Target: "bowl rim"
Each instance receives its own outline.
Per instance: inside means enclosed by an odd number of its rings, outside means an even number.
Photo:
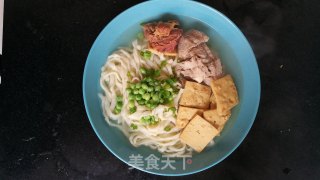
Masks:
[[[230,19],[220,12],[212,7],[200,2],[189,0],[175,0],[174,4],[179,1],[183,1],[185,3],[191,3],[191,5],[200,6],[207,9],[209,12],[214,13],[218,15],[226,21],[241,37],[240,37],[248,46],[249,53],[252,53],[254,60],[252,65],[257,69],[257,96],[255,109],[252,110],[253,114],[250,123],[245,131],[243,135],[233,148],[228,152],[221,158],[211,164],[198,169],[199,170],[194,170],[187,172],[174,174],[153,172],[142,168],[135,167],[130,164],[110,148],[104,141],[100,135],[98,131],[94,125],[92,118],[88,109],[89,106],[87,100],[85,86],[86,88],[86,81],[85,81],[88,71],[88,60],[94,50],[98,40],[104,30],[108,28],[109,25],[115,23],[119,17],[125,14],[126,12],[131,11],[140,6],[151,3],[157,3],[158,1],[162,1],[173,2],[170,0],[155,0],[151,1],[147,1],[139,3],[126,9],[119,14],[115,17],[102,29],[92,45],[88,55],[86,61],[83,74],[83,80],[82,85],[83,97],[86,113],[90,123],[95,133],[99,139],[110,152],[119,159],[123,162],[129,166],[133,167],[147,173],[164,176],[184,176],[194,174],[208,169],[214,166],[222,161],[226,158],[239,147],[239,146],[243,141],[249,132],[255,120],[258,110],[260,101],[261,91],[261,85],[259,69],[257,63],[255,55],[250,44],[244,35],[240,30]]]

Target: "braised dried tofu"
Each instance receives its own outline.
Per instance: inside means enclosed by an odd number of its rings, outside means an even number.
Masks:
[[[177,117],[176,126],[180,128],[184,128],[193,117],[197,114],[201,116],[202,116],[204,110],[200,109],[193,108],[180,106],[178,110]]]
[[[197,83],[196,82],[186,81],[185,88],[180,100],[179,104],[183,106],[192,107],[202,109],[209,109],[211,90],[209,86],[208,86]]]
[[[218,113],[216,109],[212,109],[214,110],[208,110],[203,112],[203,116],[205,120],[206,120],[210,123],[217,129],[218,129],[219,133],[221,132],[225,124],[230,117],[231,116],[231,112],[229,111],[227,115],[222,116],[221,117]]]
[[[227,75],[217,80],[213,80],[211,83],[211,87],[215,97],[217,105],[217,111],[219,115],[227,115],[230,109],[237,105],[239,102],[237,91],[236,87],[231,76],[229,75]]]
[[[204,119],[198,115],[196,115],[187,125],[180,135],[180,137],[181,141],[185,143],[194,149],[195,151],[200,152],[204,149],[211,140],[219,133],[217,129]]]
[[[210,109],[216,109],[216,100],[214,95],[212,92],[210,99]]]

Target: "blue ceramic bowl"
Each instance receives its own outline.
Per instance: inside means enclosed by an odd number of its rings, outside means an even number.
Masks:
[[[117,157],[125,163],[135,166],[137,169],[154,174],[172,176],[177,176],[186,175],[202,171],[211,167],[220,162],[236,149],[243,140],[252,126],[257,112],[260,96],[260,80],[258,68],[254,54],[247,40],[237,27],[226,17],[216,10],[203,4],[197,2],[184,0],[154,0],[139,4],[126,10],[111,21],[102,31],[94,43],[91,49],[86,62],[83,78],[83,94],[86,111],[93,129],[103,144]],[[211,147],[207,147],[203,152],[195,154],[190,158],[169,159],[174,161],[172,165],[175,169],[168,167],[161,169],[165,164],[166,158],[156,151],[145,147],[141,147],[137,148],[132,146],[129,141],[118,129],[110,127],[105,121],[102,113],[100,100],[98,94],[102,92],[99,83],[101,68],[106,61],[107,56],[120,46],[128,46],[141,30],[140,23],[158,20],[167,20],[169,19],[176,19],[180,21],[183,28],[188,29],[192,28],[200,30],[206,33],[210,38],[209,45],[220,55],[224,68],[224,70],[232,75],[237,86],[240,102],[232,111],[232,115],[225,127],[221,135],[215,139],[215,145]],[[148,167],[151,163],[144,159],[153,154],[158,159],[157,164],[159,169]],[[138,155],[143,158],[140,166],[132,164]]]

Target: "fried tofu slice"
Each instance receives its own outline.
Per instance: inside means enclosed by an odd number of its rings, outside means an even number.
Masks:
[[[184,128],[195,115],[199,115],[202,116],[204,110],[203,109],[199,109],[187,107],[180,106],[178,110],[177,117],[176,126],[180,128]]]
[[[208,86],[197,83],[196,82],[186,81],[185,88],[180,100],[179,104],[183,106],[191,107],[201,109],[208,109],[210,104],[211,88]]]
[[[211,140],[219,133],[217,129],[204,119],[198,115],[196,115],[188,124],[185,128],[180,135],[180,137],[181,141],[193,148],[195,151],[200,152],[204,149]]]
[[[217,111],[220,116],[227,115],[230,109],[231,109],[239,103],[239,100],[237,90],[232,78],[230,75],[227,75],[217,80],[213,80],[211,83],[211,87],[215,97],[217,106]]]
[[[219,134],[222,130],[225,124],[230,117],[231,116],[231,112],[229,111],[227,115],[222,116],[221,117],[218,113],[216,109],[212,109],[214,110],[207,110],[203,112],[203,116],[205,120],[206,120],[216,128],[219,132]]]

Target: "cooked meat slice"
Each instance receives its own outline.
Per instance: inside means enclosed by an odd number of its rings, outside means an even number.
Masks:
[[[157,27],[153,24],[155,23],[149,23],[145,24],[142,26],[144,34],[144,36],[147,40],[151,39],[154,35],[153,35],[155,31],[155,27]]]
[[[217,58],[217,56],[212,53],[212,52],[207,45],[208,44],[203,43],[202,48],[203,46],[203,48],[206,52],[207,58],[206,56],[207,62],[203,62],[205,63],[210,62],[207,60],[211,59],[212,59],[212,60]]]
[[[214,60],[213,59],[212,65],[209,65],[208,68],[212,75],[210,75],[214,78],[212,79],[215,79],[219,78],[223,75],[222,66],[221,62],[219,58],[218,58]]]
[[[144,25],[143,24],[143,29],[145,38],[147,39],[149,44],[149,48],[157,51],[165,53],[166,52],[171,53],[176,52],[176,48],[179,40],[182,35],[182,29],[175,28],[175,26],[179,24],[178,21],[170,21],[166,22],[148,23]]]
[[[196,82],[200,83],[204,80],[205,76],[205,72],[204,72],[199,68],[192,68],[194,69],[189,69],[182,71],[182,74],[187,77],[189,77],[196,81]]]
[[[195,44],[197,44],[197,45],[201,43],[207,42],[209,39],[209,37],[202,32],[197,30],[193,30],[195,29],[191,30],[185,33],[185,37],[191,41]]]
[[[221,63],[219,59],[214,60],[209,63],[203,63],[202,59],[196,58],[192,58],[179,63],[178,63],[176,67],[176,71],[178,75],[181,75],[187,78],[191,78],[199,83],[203,82],[208,85],[210,85],[211,80],[220,77],[222,74],[222,68]]]
[[[180,38],[182,34],[182,30],[180,29],[173,29],[168,36],[160,38],[154,39],[156,40],[151,39],[149,42],[150,49],[151,48],[156,50],[159,52],[175,52],[176,46],[177,48],[178,41]]]
[[[197,57],[201,59],[202,59],[203,63],[208,63],[210,62],[215,58],[208,46],[207,47],[206,43],[203,43],[199,44],[199,45],[195,47],[190,50],[187,56],[187,58]]]
[[[185,77],[190,78],[200,83],[204,80],[206,76],[206,72],[204,70],[206,69],[202,63],[198,61],[194,58],[187,60],[177,64],[176,69],[177,74],[180,75],[180,74],[184,76]]]
[[[187,32],[180,38],[180,40],[178,46],[178,52],[179,58],[184,59],[190,58],[189,52],[190,52],[192,48],[196,47],[202,43],[204,43],[208,41],[209,39],[210,38],[203,33],[197,30],[191,30]]]
[[[201,58],[207,58],[207,55],[208,57],[206,50],[202,47],[207,45],[204,44],[206,43],[201,43],[203,44],[200,44],[197,46],[191,49],[190,50],[187,56],[187,58],[190,58],[195,56]]]
[[[186,38],[187,37],[182,36],[180,39],[178,46],[178,56],[179,58],[184,60],[185,59],[189,56],[189,53],[192,48],[197,46],[197,45],[193,43],[193,42]]]
[[[174,21],[174,20],[172,21],[164,22],[160,22],[156,24],[154,35],[162,37],[163,36],[169,36],[171,31],[172,30],[173,30],[176,25],[179,25],[178,21]]]
[[[178,75],[180,74],[186,78],[194,80],[200,83],[204,82],[205,84],[210,85],[211,80],[218,78],[222,75],[222,66],[220,60],[217,55],[213,54],[209,47],[208,47],[206,43],[209,38],[203,33],[199,31],[195,30],[190,30],[184,34],[180,39],[178,46],[178,56],[182,61],[178,63],[176,67],[176,71]]]

